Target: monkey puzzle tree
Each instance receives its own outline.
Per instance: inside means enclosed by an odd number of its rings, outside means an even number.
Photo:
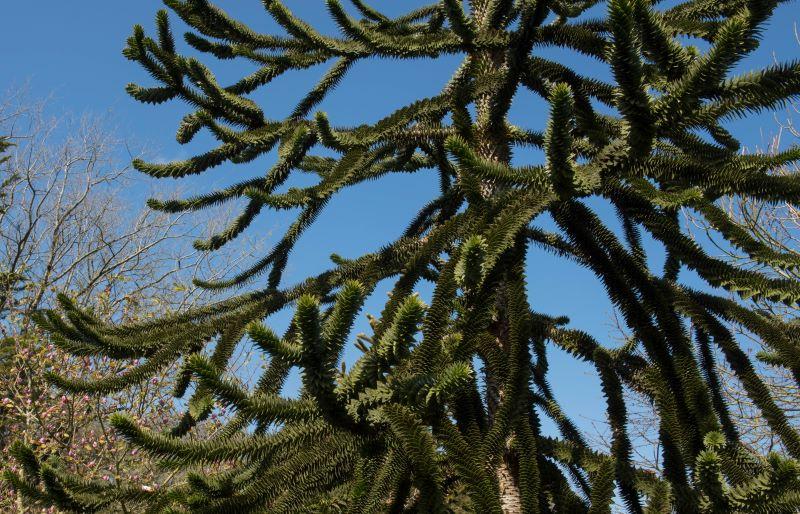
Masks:
[[[190,394],[185,419],[169,434],[149,433],[123,413],[111,420],[123,437],[186,475],[182,485],[151,490],[83,481],[21,446],[14,449],[26,473],[7,478],[36,501],[79,512],[112,508],[118,498],[171,512],[610,512],[615,499],[630,512],[793,512],[800,504],[800,436],[789,424],[728,327],[731,321],[758,336],[773,352],[770,358],[800,378],[797,328],[732,300],[717,289],[789,303],[800,302],[800,284],[732,266],[709,255],[681,230],[677,215],[682,207],[696,211],[730,243],[770,266],[797,267],[798,258],[768,249],[739,228],[716,203],[731,196],[798,203],[800,181],[770,171],[800,158],[797,148],[772,155],[743,155],[724,122],[778,105],[800,92],[800,64],[780,64],[731,78],[732,67],[757,46],[760,31],[778,2],[770,0],[692,0],[663,10],[645,0],[609,0],[605,19],[585,19],[594,1],[523,0],[442,0],[393,19],[357,0],[349,11],[337,0],[325,2],[342,36],[323,35],[275,0],[262,0],[267,12],[286,30],[282,37],[258,33],[204,0],[165,1],[194,31],[184,35],[188,44],[219,59],[248,59],[258,70],[224,87],[205,64],[177,53],[165,12],[158,13],[156,39],[136,26],[124,52],[162,84],[156,87],[129,86],[129,94],[147,104],[182,98],[195,109],[180,122],[177,139],[184,144],[206,129],[220,145],[188,160],[163,164],[135,162],[137,169],[154,177],[186,177],[220,165],[249,162],[277,147],[278,158],[264,176],[184,200],[150,201],[153,208],[170,212],[194,211],[240,198],[247,206],[227,229],[196,246],[211,252],[234,240],[264,209],[300,211],[280,241],[252,267],[226,280],[201,282],[206,288],[225,289],[264,281],[262,287],[218,303],[154,321],[122,325],[107,324],[62,298],[63,314],[44,312],[37,319],[58,345],[76,354],[142,361],[127,373],[90,381],[53,375],[52,380],[63,389],[103,394],[126,388],[179,359],[183,366],[176,395]],[[333,269],[288,287],[281,280],[294,244],[341,189],[390,174],[433,169],[440,174],[440,194],[410,221],[403,235],[378,251],[353,259],[334,258]],[[402,107],[375,124],[339,128],[315,108],[358,61],[375,57],[436,58],[452,53],[464,60],[439,94]],[[612,348],[554,318],[530,310],[524,270],[529,251],[549,251],[593,270],[633,335],[625,346]],[[601,380],[613,441],[609,455],[593,451],[557,404],[548,376],[547,348],[552,343],[595,365]],[[789,458],[753,455],[743,449],[720,389],[714,362],[722,355],[786,448]],[[625,386],[648,396],[656,407],[664,471],[661,476],[634,467],[626,427]],[[248,95],[283,74],[323,63],[331,67],[284,120],[270,120]],[[363,354],[349,370],[340,368],[342,350],[365,297],[386,278],[394,279],[392,293],[370,335],[357,340]],[[245,388],[225,371],[232,352],[243,339],[251,339],[270,359],[255,388]],[[550,102],[547,127],[512,125],[506,115],[519,89],[529,90]],[[608,65],[613,79],[605,82],[540,55],[547,46],[574,50]],[[236,410],[225,430],[209,439],[191,439],[192,429],[209,415],[216,400]],[[296,315],[283,337],[270,330],[263,320],[291,303]],[[586,202],[599,197],[613,205],[622,224],[619,236]],[[661,243],[667,259],[663,269],[650,269],[641,231]],[[512,166],[511,152],[524,146],[543,149],[546,162]],[[295,400],[280,394],[290,368],[302,370],[303,389]],[[278,192],[293,173],[315,173],[317,184]],[[678,276],[688,268],[711,286],[702,291],[688,287]],[[429,306],[412,292],[422,280],[436,284]],[[540,428],[540,415],[554,419],[561,436],[545,436]],[[559,229],[551,233],[531,224],[548,212]],[[689,37],[704,42],[704,53],[685,43]]]

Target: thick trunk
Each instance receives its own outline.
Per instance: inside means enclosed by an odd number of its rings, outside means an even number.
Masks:
[[[493,104],[493,95],[490,93],[476,100],[476,149],[478,154],[485,159],[508,164],[510,160],[510,150],[504,127],[493,126],[490,117],[490,110]],[[499,487],[501,508],[505,514],[521,514],[522,506],[517,467],[512,464],[516,460],[510,449],[507,449],[497,464],[496,473]],[[497,408],[501,405],[504,397],[503,385],[487,366],[485,379],[487,386],[489,416],[492,420]],[[506,68],[505,53],[501,51],[487,51],[478,56],[480,73],[493,73]],[[507,313],[504,307],[505,302],[501,298],[497,304],[496,335],[497,344],[504,350],[510,349],[507,339]],[[497,193],[497,185],[487,181],[481,189],[485,198]]]
[[[506,459],[511,456],[506,455],[496,472],[499,486],[501,507],[505,514],[521,514],[522,512],[520,492],[516,477],[512,471],[512,467]]]
[[[515,463],[517,459],[506,440],[506,448],[498,463],[495,471],[499,487],[501,508],[504,514],[522,514],[522,502],[519,486],[518,467]],[[494,422],[494,415],[505,399],[505,393],[503,385],[493,374],[487,366],[485,378],[490,421]],[[507,352],[510,346],[508,339],[507,311],[504,307],[504,302],[501,295],[497,305],[497,319],[494,329],[494,333],[498,345]],[[512,433],[509,438],[513,437]]]

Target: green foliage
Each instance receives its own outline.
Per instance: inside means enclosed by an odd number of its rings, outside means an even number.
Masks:
[[[148,104],[180,98],[194,108],[179,125],[178,140],[185,144],[203,129],[217,138],[218,147],[184,161],[162,164],[134,162],[137,169],[154,177],[185,177],[222,165],[248,162],[277,148],[277,160],[265,176],[184,200],[150,201],[153,208],[171,212],[191,211],[247,197],[245,209],[223,231],[196,246],[210,252],[236,239],[263,210],[299,210],[296,219],[266,256],[236,276],[199,285],[215,289],[249,286],[266,274],[266,284],[220,302],[151,321],[119,325],[99,321],[64,299],[61,313],[44,312],[37,319],[60,346],[74,353],[145,361],[122,375],[88,381],[54,375],[53,382],[66,389],[102,393],[120,390],[181,359],[185,364],[181,396],[194,384],[187,421],[168,434],[151,433],[123,414],[111,420],[122,437],[187,475],[185,481],[150,494],[116,491],[156,510],[203,512],[609,512],[615,499],[629,512],[791,512],[800,507],[797,479],[800,436],[787,420],[728,327],[730,322],[746,327],[772,351],[772,359],[800,374],[796,333],[769,313],[754,311],[718,292],[697,292],[679,281],[680,270],[693,270],[710,286],[748,297],[799,304],[800,284],[732,266],[708,254],[681,230],[676,211],[695,208],[725,239],[760,263],[796,267],[796,256],[781,254],[750,237],[715,204],[729,196],[798,203],[799,178],[774,175],[775,169],[800,157],[795,148],[776,157],[742,155],[724,121],[774,107],[800,94],[796,62],[731,78],[732,67],[756,47],[759,31],[777,4],[771,0],[691,0],[665,11],[645,0],[609,0],[605,19],[587,21],[581,17],[595,2],[508,0],[441,1],[392,19],[360,1],[352,1],[358,20],[337,0],[325,2],[342,35],[322,35],[277,0],[262,1],[287,36],[256,33],[205,0],[166,0],[167,6],[193,29],[184,39],[196,50],[217,58],[248,60],[257,71],[225,87],[201,61],[178,53],[165,12],[158,13],[156,39],[136,25],[124,53],[158,81],[158,87],[128,86],[131,96]],[[281,280],[294,245],[338,191],[392,173],[411,173],[432,168],[441,176],[439,196],[419,213],[402,237],[354,260],[335,257],[332,269],[288,287]],[[458,54],[465,60],[440,94],[402,107],[374,124],[339,128],[317,107],[357,62],[371,57],[418,58]],[[632,335],[629,345],[614,349],[530,309],[524,272],[529,243],[586,267],[598,277]],[[550,344],[595,365],[601,380],[613,441],[610,455],[594,452],[557,403],[547,375]],[[786,450],[786,455],[753,456],[743,448],[728,415],[713,362],[718,354],[725,359]],[[58,467],[20,451],[26,474],[8,479],[33,501],[69,510],[92,510],[110,493],[58,472]],[[663,474],[644,471],[632,464],[624,388],[642,392],[657,408]],[[282,74],[324,63],[331,67],[285,119],[272,120],[247,96]],[[371,334],[357,337],[362,354],[347,370],[341,357],[360,305],[381,280],[392,278],[395,286]],[[248,388],[228,374],[232,350],[245,333],[268,358],[262,376]],[[505,118],[517,90],[526,89],[550,102],[550,121],[532,129],[513,125]],[[546,45],[577,51],[609,65],[614,82],[599,81],[534,53]],[[192,429],[209,415],[215,400],[235,411],[226,428],[212,438],[191,438]],[[623,240],[585,202],[591,196],[613,204],[623,224]],[[642,230],[662,244],[668,256],[665,272],[651,270],[642,243]],[[546,162],[523,167],[511,166],[512,151],[525,145],[542,149]],[[272,332],[263,321],[290,304],[296,315],[283,337]],[[280,396],[289,369],[299,368],[304,384],[297,399]],[[316,174],[316,184],[277,192],[294,172]],[[552,216],[560,232],[551,234],[531,225],[544,212]],[[429,307],[412,292],[421,280],[435,284]],[[551,417],[561,436],[544,436],[539,416]],[[685,35],[702,39],[709,48],[703,53],[687,45]]]
[[[0,176],[0,214],[6,211],[8,207],[6,201],[6,188],[12,184],[18,177],[11,175],[7,177],[6,177],[4,172]],[[8,138],[0,137],[0,167],[12,157],[4,154],[13,144],[8,141]],[[3,287],[2,280],[8,280],[0,276],[0,287]],[[0,309],[2,309],[4,305],[0,304]]]

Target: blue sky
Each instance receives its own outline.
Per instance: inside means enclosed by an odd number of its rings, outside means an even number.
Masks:
[[[43,0],[5,3],[3,11],[5,21],[0,40],[3,61],[0,70],[0,92],[27,84],[31,98],[51,97],[50,108],[54,115],[65,112],[107,115],[119,134],[155,160],[182,159],[209,148],[209,138],[201,138],[184,148],[175,142],[175,128],[188,109],[178,102],[154,107],[133,102],[124,92],[125,83],[153,84],[144,72],[120,54],[133,23],[140,23],[152,34],[154,13],[162,6],[158,0],[75,0],[69,1]],[[299,243],[292,256],[285,280],[290,283],[326,268],[333,251],[349,258],[369,251],[396,237],[415,213],[437,191],[434,173],[427,172],[416,175],[394,176],[343,192]],[[459,62],[457,56],[436,60],[364,62],[356,65],[338,89],[321,105],[335,124],[346,125],[373,121],[416,99],[436,94]],[[608,342],[611,336],[611,307],[600,284],[588,271],[538,251],[531,253],[528,273],[531,301],[535,309],[549,314],[569,316],[573,327],[585,330]],[[592,370],[554,351],[551,382],[562,405],[581,424],[603,417],[604,403]],[[796,4],[788,3],[780,7],[764,34],[762,47],[737,68],[737,72],[768,64],[775,58],[785,61],[800,58],[800,45],[795,41]],[[285,76],[253,96],[269,116],[284,116],[323,71],[322,67]],[[200,178],[179,182],[163,181],[156,186],[167,193],[176,187],[186,194],[238,181],[267,169],[271,155],[246,166],[220,166]],[[263,10],[259,0],[230,0],[217,3],[258,31],[271,32],[277,29]],[[546,104],[531,95],[521,94],[510,114],[513,122],[540,130],[546,121]],[[747,146],[763,146],[775,126],[771,112],[730,126]],[[288,7],[325,32],[334,31],[321,0],[286,0]],[[250,229],[248,234],[271,245],[290,221],[269,213]],[[601,78],[609,73],[598,64],[572,53],[548,51],[547,55]],[[229,83],[249,69],[238,64],[212,62],[205,59],[222,83]],[[391,14],[422,4],[418,1],[376,0],[373,5]],[[366,311],[377,314],[386,297],[379,295],[369,301]],[[514,156],[520,162],[535,162],[542,158],[533,152]],[[173,16],[175,37],[179,40],[184,28]],[[610,210],[599,204],[597,208],[614,226]],[[131,191],[131,204],[142,201],[141,195]],[[274,321],[283,326],[288,318],[285,314]],[[356,330],[366,331],[366,323],[360,322]]]

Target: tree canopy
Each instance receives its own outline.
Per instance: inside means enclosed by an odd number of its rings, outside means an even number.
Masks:
[[[151,74],[158,86],[128,85],[128,92],[140,102],[158,104],[179,98],[192,108],[178,126],[177,141],[188,144],[201,130],[213,135],[219,145],[187,160],[165,163],[133,162],[137,170],[156,178],[180,178],[255,160],[277,148],[277,157],[263,176],[182,200],[150,201],[151,208],[179,214],[239,199],[245,206],[224,230],[195,245],[210,252],[234,241],[264,210],[299,212],[278,243],[248,269],[222,280],[198,281],[204,288],[232,290],[230,299],[155,320],[121,325],[105,322],[61,296],[61,311],[42,311],[37,320],[58,346],[72,354],[141,360],[126,372],[93,380],[52,375],[52,382],[70,392],[108,394],[140,382],[179,360],[182,366],[175,395],[188,397],[185,417],[169,434],[144,430],[125,412],[110,419],[122,437],[186,476],[179,486],[149,489],[84,481],[20,444],[14,449],[25,473],[6,477],[33,500],[69,511],[109,510],[121,498],[159,512],[610,512],[615,501],[628,512],[794,512],[800,505],[800,435],[777,404],[729,327],[733,323],[756,335],[771,351],[762,358],[800,377],[797,327],[728,295],[795,304],[800,301],[800,283],[733,266],[709,253],[688,236],[678,220],[682,208],[696,212],[731,245],[769,266],[796,268],[800,261],[795,254],[778,252],[750,236],[718,204],[730,196],[799,204],[800,180],[773,171],[800,158],[797,147],[769,155],[745,155],[725,122],[779,106],[800,94],[800,63],[776,64],[735,76],[731,70],[759,45],[759,35],[778,2],[771,0],[691,0],[667,8],[644,0],[608,0],[603,18],[586,17],[596,0],[441,0],[393,18],[359,0],[324,2],[341,35],[325,35],[297,17],[279,0],[262,0],[266,12],[284,29],[284,35],[260,34],[205,0],[164,0],[169,9],[193,29],[183,37],[193,49],[220,60],[241,59],[256,65],[255,72],[222,86],[207,64],[177,51],[166,10],[158,13],[154,38],[136,25],[123,53]],[[289,286],[281,280],[295,243],[341,190],[394,173],[414,173],[432,169],[440,176],[437,196],[410,221],[402,236],[375,252],[348,260],[334,255],[332,269]],[[378,57],[402,59],[459,55],[464,61],[439,94],[402,107],[372,125],[339,126],[316,107],[358,61]],[[548,251],[594,272],[633,336],[623,345],[611,345],[530,308],[524,269],[530,251]],[[570,385],[548,380],[548,351],[554,345],[597,367],[613,439],[609,454],[593,449],[556,401],[554,391]],[[715,359],[725,360],[784,447],[784,454],[755,455],[744,448],[721,391]],[[632,463],[624,388],[646,395],[657,411],[663,474],[639,469]],[[268,119],[252,95],[280,75],[324,63],[331,66],[285,119]],[[341,354],[365,298],[385,279],[393,280],[393,290],[369,335],[356,338],[363,355],[347,370]],[[258,384],[248,389],[227,372],[231,353],[244,339],[252,340],[269,359]],[[511,124],[507,113],[520,89],[550,102],[546,126]],[[606,82],[539,54],[552,47],[578,52],[610,67],[612,80]],[[210,415],[216,401],[236,412],[213,438],[192,438],[195,427]],[[279,336],[265,323],[270,315],[291,304],[296,312],[287,332]],[[616,231],[586,201],[600,197],[614,206],[623,230]],[[642,242],[645,233],[663,246],[667,264],[653,270]],[[511,154],[524,146],[542,149],[544,162],[514,165]],[[290,369],[300,368],[304,386],[296,398],[281,393]],[[318,177],[312,186],[281,189],[295,173]],[[682,271],[693,271],[709,286],[701,291],[680,281]],[[423,280],[435,284],[428,304],[413,292]],[[545,435],[540,424],[544,415],[556,422],[560,435]],[[547,213],[558,231],[544,231],[535,221]]]

